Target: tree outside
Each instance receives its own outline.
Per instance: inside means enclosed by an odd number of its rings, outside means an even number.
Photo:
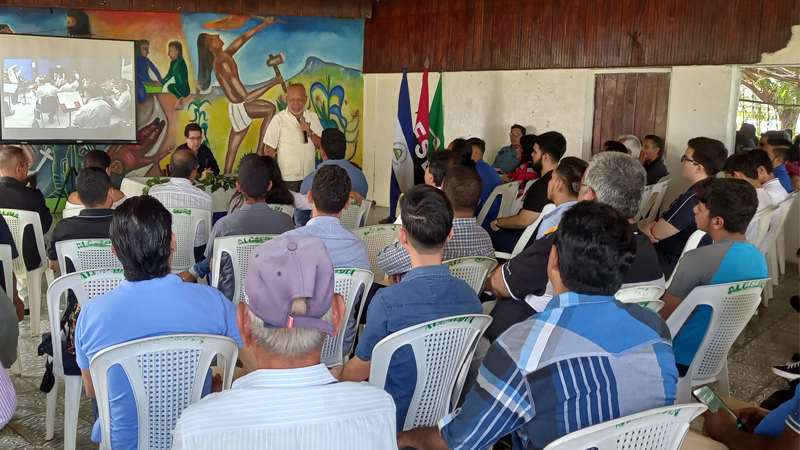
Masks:
[[[778,130],[791,129],[794,135],[798,132],[800,113],[800,67],[755,67],[741,69],[741,80],[739,106],[737,121],[737,128],[741,127],[742,122],[754,125],[758,133],[770,130]]]

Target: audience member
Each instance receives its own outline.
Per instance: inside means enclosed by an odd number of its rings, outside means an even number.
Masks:
[[[573,157],[566,157],[561,160],[554,171],[554,175],[548,184],[548,190],[547,197],[557,206],[554,210],[543,216],[535,235],[535,239],[539,239],[546,233],[558,225],[564,213],[577,203],[578,192],[581,181],[588,164],[579,158]]]
[[[647,135],[642,143],[642,151],[645,161],[643,165],[647,174],[647,185],[652,185],[657,183],[663,178],[670,174],[663,161],[664,142],[659,136],[653,135]]]
[[[773,163],[773,173],[778,179],[785,190],[789,193],[793,191],[791,178],[787,170],[786,164],[793,161],[793,147],[789,141],[780,139],[769,139],[767,145],[764,146],[764,149],[770,157]]]
[[[212,200],[210,194],[192,184],[196,178],[199,169],[198,162],[198,156],[190,148],[184,148],[175,151],[172,155],[170,162],[171,172],[171,178],[167,183],[155,185],[151,187],[148,194],[160,201],[166,208],[192,208],[212,211]],[[205,221],[200,221],[197,226],[194,243],[196,260],[201,260],[208,239]]]
[[[102,169],[110,178],[111,174],[110,166],[111,164],[111,157],[104,151],[95,149],[89,151],[84,155],[83,164],[83,169],[92,167]],[[83,203],[76,189],[69,195],[64,210],[77,209],[83,208]],[[126,200],[126,195],[117,189],[114,189],[114,201],[112,205],[112,209],[117,207]]]
[[[19,323],[23,318],[23,313],[19,308],[17,302],[12,302],[8,297],[3,290],[0,290],[0,363],[3,367],[10,368],[17,360],[17,353],[19,338]]]
[[[510,433],[514,448],[543,448],[556,439],[576,430],[620,417],[674,404],[677,376],[668,328],[655,312],[636,305],[617,302],[614,297],[635,258],[636,244],[627,220],[610,206],[591,202],[581,202],[565,213],[549,256],[548,273],[554,287],[554,297],[545,310],[510,328],[491,347],[463,406],[440,420],[439,426],[415,429],[398,434],[398,448],[412,447],[420,450],[452,448],[487,448]],[[603,318],[602,331],[597,326],[599,317]],[[590,376],[603,371],[604,376]]]
[[[758,172],[752,158],[747,154],[733,154],[728,158],[723,168],[725,178],[732,178],[746,181],[754,187],[756,192],[758,201],[757,212],[773,204],[772,198],[762,186],[758,178]],[[758,234],[758,230],[759,226],[757,222],[751,221],[748,225],[745,234],[747,241],[753,244]],[[765,237],[759,250],[765,255],[769,246],[770,240]],[[772,217],[776,228],[780,220],[780,215],[777,214]]]
[[[638,211],[645,184],[646,174],[641,164],[624,154],[609,152],[595,155],[584,172],[578,195],[578,201],[594,201],[611,206],[627,220],[636,242],[636,256],[620,287],[631,287],[639,285],[664,286],[665,281],[659,265],[655,249],[649,238],[640,231],[634,218]],[[552,297],[553,287],[548,278],[547,267],[550,249],[557,235],[551,231],[493,272],[490,285],[495,296],[500,300],[490,314],[494,319],[485,335],[489,340],[493,340],[512,325],[544,309]]]
[[[205,252],[206,261],[199,263],[193,268],[180,275],[186,281],[193,281],[202,271],[197,267],[211,267],[213,264],[214,238],[234,235],[261,234],[280,234],[294,228],[292,218],[283,212],[272,210],[265,200],[267,192],[272,186],[268,168],[261,158],[256,156],[247,159],[244,163],[240,163],[237,189],[243,193],[244,205],[237,211],[222,218],[214,224]],[[235,280],[232,264],[228,255],[223,255],[220,265],[220,275],[217,285],[219,289],[227,298],[232,299],[235,291]]]
[[[498,152],[492,165],[498,172],[505,174],[510,174],[520,163],[520,161],[518,149],[521,144],[520,141],[522,136],[525,136],[527,130],[522,126],[517,124],[513,124],[509,133],[510,145],[502,148]]]
[[[350,179],[351,189],[363,198],[367,198],[369,187],[366,178],[362,171],[346,159],[346,151],[347,143],[344,134],[336,128],[330,128],[322,131],[320,143],[320,154],[323,162],[303,180],[299,190],[300,194],[305,196],[312,187],[314,178],[318,170],[324,166],[333,165],[339,166],[346,171]],[[310,211],[296,211],[295,215],[295,219],[299,226],[303,225],[310,219]]]
[[[185,126],[184,131],[185,143],[177,147],[175,151],[187,149],[194,153],[197,158],[198,162],[197,172],[200,173],[200,178],[203,179],[210,173],[214,175],[219,175],[220,169],[211,149],[203,143],[203,129],[197,123],[191,122]]]
[[[642,145],[639,139],[635,135],[629,134],[625,134],[618,136],[617,140],[625,146],[629,155],[633,158],[639,160],[641,152]]]
[[[481,200],[476,210],[479,212],[496,187],[503,184],[503,182],[498,173],[487,163],[483,159],[485,151],[485,143],[482,139],[473,137],[468,140],[472,148],[471,158],[475,163],[475,168],[478,172],[482,181]],[[493,215],[491,212],[487,216],[487,220],[493,220],[497,214],[495,210]],[[499,201],[496,208],[499,212]]]
[[[466,257],[487,257],[494,258],[495,253],[486,230],[476,224],[476,208],[480,198],[481,184],[480,176],[474,168],[459,165],[450,169],[442,182],[442,189],[447,197],[452,208],[454,216],[452,223],[453,237],[446,242],[442,250],[442,256],[444,260]],[[413,265],[413,261],[405,243],[398,241],[382,250],[377,257],[379,266],[384,270],[387,275],[392,276],[392,281],[399,281],[400,276],[410,271]],[[401,219],[405,217],[401,213]]]
[[[758,199],[754,188],[747,181],[735,179],[710,179],[696,186],[697,205],[693,206],[697,228],[707,233],[713,240],[714,244],[686,252],[681,259],[671,283],[663,298],[665,305],[658,313],[666,320],[695,287],[700,286],[764,278],[768,276],[765,259],[755,247],[746,241],[744,233],[758,207]],[[704,305],[697,307],[673,340],[676,361],[681,376],[685,375],[705,335],[712,313],[711,307]]]
[[[10,421],[13,416],[17,406],[17,398],[14,386],[5,368],[5,363],[0,368],[0,429],[4,428],[6,424]]]
[[[49,231],[53,219],[47,206],[42,192],[38,189],[25,186],[30,163],[21,148],[14,146],[1,146],[0,151],[0,208],[32,211],[39,215],[42,230],[43,234]],[[27,226],[23,233],[23,256],[26,267],[30,270],[40,267],[42,263],[39,253],[33,228]],[[21,290],[25,290],[27,280],[19,279],[18,284]]]
[[[390,396],[382,390],[367,384],[339,383],[319,360],[326,337],[338,333],[346,310],[342,295],[334,293],[334,269],[321,239],[307,236],[281,236],[254,249],[249,258],[249,269],[244,281],[246,300],[238,305],[237,318],[244,347],[252,348],[256,361],[256,370],[236,381],[231,389],[210,395],[184,411],[173,432],[173,449],[228,448],[347,448],[368,450],[396,448],[394,406]],[[320,178],[338,170],[346,180],[348,174],[338,167],[322,167],[314,181],[313,193]],[[339,192],[343,197],[349,190]]]
[[[748,154],[753,160],[758,172],[758,178],[762,186],[772,199],[773,204],[779,204],[788,197],[788,194],[774,174],[771,158],[763,149],[753,149]]]
[[[181,333],[224,335],[234,339],[241,348],[242,343],[236,321],[235,307],[216,290],[208,286],[182,283],[178,277],[170,273],[171,260],[176,247],[175,237],[171,230],[172,214],[155,199],[149,196],[138,196],[128,200],[115,210],[110,229],[112,249],[122,263],[125,279],[117,288],[95,297],[83,305],[75,330],[75,339],[77,362],[82,371],[87,397],[95,398],[94,386],[89,371],[90,361],[99,351],[118,344],[148,337]],[[110,368],[107,388],[110,405],[111,435],[106,437],[113,449],[138,449],[138,423],[135,399],[126,375],[120,365]],[[251,350],[240,349],[239,356],[244,364],[244,372],[252,370],[255,365]],[[96,420],[92,435],[93,442],[100,442],[100,423]],[[211,379],[210,370],[204,388],[204,394],[210,391]]]
[[[267,166],[269,172],[272,185],[265,198],[267,203],[271,205],[292,205],[298,210],[302,210],[305,212],[311,212],[311,204],[308,200],[308,196],[290,190],[283,179],[279,164],[276,159],[270,156],[264,155],[260,157]]]
[[[76,127],[81,128],[95,129],[103,127],[108,127],[110,124],[112,112],[111,106],[103,98],[103,89],[98,85],[91,85],[86,88],[87,95],[87,100],[74,115],[72,118],[72,122]]]
[[[535,180],[538,176],[533,166],[532,157],[535,143],[536,135],[525,135],[520,138],[520,144],[517,148],[517,157],[520,163],[514,170],[507,175],[507,182],[521,181],[520,190],[523,191],[529,180]]]
[[[606,141],[603,146],[600,152],[616,152],[620,153],[629,154],[629,151],[625,145],[618,141]]]
[[[697,205],[698,201],[695,197],[698,183],[706,178],[713,177],[721,170],[727,157],[727,150],[721,142],[714,139],[701,137],[690,139],[685,153],[681,158],[681,176],[693,185],[674,201],[660,219],[651,223],[644,231],[654,243],[659,256],[659,261],[663,272],[666,277],[670,276],[689,237],[697,228],[694,218],[693,208]]]
[[[12,260],[17,258],[19,255],[12,233],[4,217],[0,214],[0,245],[7,245],[10,247]],[[15,274],[11,270],[12,286],[5,286],[5,277],[1,275],[0,276],[0,290],[14,293],[13,294],[13,304],[18,310],[20,316],[19,318],[20,322],[23,318],[24,306],[17,294],[17,283]],[[2,262],[0,262],[0,273],[3,274],[5,269]]]
[[[791,140],[789,134],[783,131],[777,130],[770,130],[762,133],[758,142],[757,148],[764,150],[767,144],[769,139],[774,139]]]
[[[442,182],[447,173],[450,169],[459,165],[459,159],[451,150],[438,150],[431,153],[429,157],[428,164],[425,171],[425,184],[438,188],[441,188]]]
[[[756,141],[755,139],[756,135],[756,131],[755,126],[749,123],[743,123],[740,128],[737,137],[741,135],[742,148],[745,152],[756,148]]]
[[[462,280],[452,277],[448,266],[442,264],[442,254],[445,243],[453,237],[453,210],[446,195],[437,189],[424,185],[418,185],[408,190],[401,200],[403,227],[400,231],[400,241],[409,255],[413,269],[409,271],[401,282],[378,291],[367,309],[366,326],[356,349],[355,356],[347,362],[340,374],[341,381],[363,381],[368,378],[373,349],[378,342],[390,334],[411,326],[445,317],[463,314],[478,314],[482,312],[480,301],[470,286]],[[402,430],[416,382],[416,365],[411,348],[403,348],[394,354],[388,373],[385,388],[393,397],[397,410],[397,432]],[[449,173],[443,184],[447,190]],[[472,179],[477,182],[476,173]]]
[[[552,172],[566,151],[566,140],[560,133],[551,131],[538,135],[534,145],[534,152],[532,156],[533,166],[540,176],[529,189],[523,203],[522,209],[517,215],[495,219],[491,224],[490,236],[495,250],[510,253],[526,227],[534,223],[539,216],[545,205],[551,202],[547,197],[547,188],[552,177]]]
[[[60,268],[56,248],[56,243],[67,240],[82,239],[108,239],[114,211],[111,207],[113,203],[114,193],[109,176],[101,169],[94,167],[90,167],[82,170],[76,178],[76,191],[84,202],[85,208],[80,211],[79,215],[61,220],[56,224],[51,237],[51,244],[47,251],[49,267],[57,273],[70,273],[75,271],[71,261],[67,263],[69,267]]]

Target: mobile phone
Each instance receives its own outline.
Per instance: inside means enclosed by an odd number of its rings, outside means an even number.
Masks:
[[[731,409],[707,386],[703,386],[693,391],[692,394],[696,400],[706,405],[710,411],[715,413],[722,409],[723,409],[732,415],[736,419],[738,428],[742,429],[746,431],[746,427]]]

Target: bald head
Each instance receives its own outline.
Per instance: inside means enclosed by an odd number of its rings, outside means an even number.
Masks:
[[[305,86],[299,83],[294,83],[288,87],[287,98],[288,107],[293,114],[298,115],[302,114],[307,100]]]
[[[28,162],[23,151],[20,147],[12,146],[0,146],[0,176],[11,177],[23,183],[27,178]]]
[[[171,173],[173,177],[189,179],[193,179],[196,175],[196,171],[198,166],[198,160],[196,155],[189,149],[181,149],[175,151],[172,156],[170,163]]]

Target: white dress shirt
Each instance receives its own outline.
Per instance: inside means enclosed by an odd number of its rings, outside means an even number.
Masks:
[[[788,197],[788,194],[781,184],[778,178],[774,178],[762,184],[763,189],[772,197],[773,204],[779,204]]]
[[[365,383],[338,382],[322,363],[314,366],[295,369],[271,370],[261,369],[235,380],[231,389],[210,395],[184,410],[173,432],[173,450],[183,449],[234,450],[240,449],[367,450],[396,449],[395,407],[390,395],[383,390]]]
[[[191,208],[212,210],[212,200],[210,195],[205,191],[194,186],[190,180],[182,178],[171,178],[169,182],[162,184],[156,185],[150,188],[148,194],[158,200],[167,208]],[[203,220],[198,225],[195,241],[195,247],[199,247],[207,244],[206,227]]]
[[[303,137],[299,122],[288,108],[274,115],[264,136],[264,144],[277,150],[276,156],[284,181],[301,181],[315,170],[315,161],[316,149],[309,133],[307,144],[303,142]],[[321,136],[323,129],[317,114],[305,109],[303,116],[310,125],[312,132],[317,136]]]
[[[106,101],[99,97],[88,100],[73,117],[73,124],[81,128],[87,128],[94,129],[110,125],[111,113],[111,107]]]
[[[114,106],[120,111],[125,114],[127,114],[130,108],[132,100],[132,96],[129,90],[125,90],[119,94],[117,98],[114,99]]]

